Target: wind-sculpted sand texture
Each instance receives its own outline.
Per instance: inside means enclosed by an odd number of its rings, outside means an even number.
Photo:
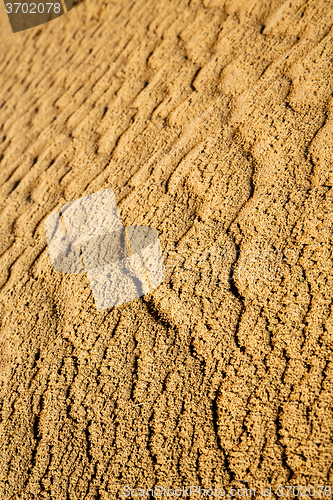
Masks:
[[[123,487],[139,488],[200,486],[206,488],[255,488],[258,499],[262,487],[283,485],[333,485],[333,272],[332,263],[333,163],[333,43],[333,1],[322,0],[268,1],[260,0],[210,1],[156,0],[117,1],[85,0],[61,19],[13,35],[1,2],[0,106],[1,314],[1,378],[0,499],[86,500],[123,498]],[[47,248],[44,222],[52,210],[81,197],[112,187],[124,225],[143,225],[157,229],[165,260],[166,280],[149,295],[106,311],[97,311],[86,274],[62,274],[53,270]]]

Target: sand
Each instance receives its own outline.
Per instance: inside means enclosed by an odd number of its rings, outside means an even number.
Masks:
[[[327,488],[321,496],[319,486],[333,486],[333,308],[332,237],[333,183],[332,46],[333,1],[229,0],[149,0],[121,1],[85,0],[65,15],[49,23],[13,34],[2,2],[0,6],[0,224],[1,398],[0,451],[0,500],[100,500],[126,498],[124,488],[224,488],[227,498],[240,498],[239,489],[255,489],[255,498],[266,498],[264,488],[287,499],[287,486],[316,487],[314,498],[332,498]],[[166,268],[166,280],[150,294],[112,309],[97,312],[87,275],[61,274],[52,268],[47,246],[44,222],[55,207],[107,188],[113,189],[124,225],[144,225],[158,230]],[[200,498],[193,490],[191,498]]]

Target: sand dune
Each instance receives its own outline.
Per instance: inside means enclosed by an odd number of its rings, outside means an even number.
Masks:
[[[12,34],[3,3],[0,7],[1,48],[0,59],[0,274],[1,349],[0,500],[19,499],[82,500],[126,498],[123,487],[132,489],[197,487],[229,490],[254,489],[259,499],[264,489],[297,485],[317,488],[313,498],[319,498],[319,486],[333,486],[333,312],[332,233],[333,193],[332,46],[333,5],[332,1],[198,0],[84,1],[65,15],[45,25]],[[53,269],[48,251],[44,223],[51,211],[82,196],[112,188],[124,226],[148,226],[157,229],[165,263],[166,279],[152,293],[112,309],[98,312],[86,274],[62,274]]]

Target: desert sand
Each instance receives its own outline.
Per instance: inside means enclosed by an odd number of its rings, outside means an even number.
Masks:
[[[65,15],[43,25],[13,34],[4,8],[0,3],[0,285],[1,347],[0,500],[109,500],[125,498],[124,489],[173,488],[225,488],[225,498],[240,498],[239,490],[254,488],[256,498],[264,498],[262,488],[270,490],[274,499],[278,487],[296,486],[316,489],[312,498],[331,498],[328,488],[320,493],[319,486],[333,487],[333,268],[332,264],[333,162],[333,39],[333,1],[321,0],[133,0],[85,0]],[[98,312],[86,274],[63,274],[53,269],[47,247],[44,221],[53,210],[82,196],[112,188],[124,224],[155,227],[161,243],[166,271],[165,281],[149,294],[120,306]],[[190,498],[204,498],[194,491]]]

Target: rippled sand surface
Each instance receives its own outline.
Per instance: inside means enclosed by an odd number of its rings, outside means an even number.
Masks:
[[[263,488],[291,485],[333,485],[333,288],[332,237],[333,190],[332,46],[333,2],[325,0],[266,1],[262,0],[149,0],[121,1],[86,0],[51,23],[13,34],[2,2],[0,6],[0,362],[0,500],[109,500],[125,498],[123,488],[184,487],[255,489],[259,499]],[[166,271],[165,281],[150,294],[112,309],[97,311],[87,274],[62,274],[52,268],[45,233],[45,220],[53,210],[81,197],[110,187],[114,193],[124,226],[148,226],[158,230]]]

